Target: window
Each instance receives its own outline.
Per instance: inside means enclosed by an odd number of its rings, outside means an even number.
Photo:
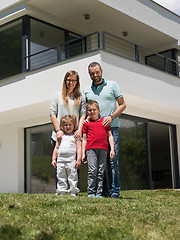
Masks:
[[[11,76],[16,75],[22,72],[22,20],[19,20],[14,22],[0,28],[0,79],[6,78]]]

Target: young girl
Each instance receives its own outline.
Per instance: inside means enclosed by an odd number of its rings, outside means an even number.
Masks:
[[[57,139],[52,158],[52,165],[55,169],[57,166],[57,177],[58,181],[57,186],[58,194],[63,195],[66,193],[70,193],[72,196],[76,196],[79,192],[79,189],[77,188],[78,178],[77,169],[80,167],[81,163],[81,156],[82,146],[81,148],[82,143],[80,139],[75,139],[74,137],[74,133],[77,129],[77,124],[76,117],[73,115],[67,115],[63,117],[62,117],[60,121],[60,128],[63,132],[64,134],[61,139]],[[77,161],[76,159],[77,156]],[[57,158],[57,163],[56,161]],[[69,190],[68,188],[69,185]]]

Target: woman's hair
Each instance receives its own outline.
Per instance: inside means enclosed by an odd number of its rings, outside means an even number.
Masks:
[[[79,76],[77,72],[73,70],[69,70],[71,71],[68,71],[65,75],[63,83],[62,92],[62,98],[68,108],[69,108],[68,95],[67,96],[68,92],[68,91],[66,82],[68,77],[74,75],[75,75],[77,79],[77,83],[73,91],[74,95],[74,105],[76,109],[80,103],[80,85]]]
[[[78,130],[77,129],[77,120],[75,115],[66,115],[62,117],[60,121],[60,128],[63,132],[64,130],[64,126],[67,121],[73,122],[72,123],[74,127],[74,131]]]

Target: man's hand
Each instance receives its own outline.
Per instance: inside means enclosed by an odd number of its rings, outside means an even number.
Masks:
[[[106,116],[108,117],[104,117],[102,124],[107,127],[108,126],[109,126],[112,121],[112,120],[111,116]]]

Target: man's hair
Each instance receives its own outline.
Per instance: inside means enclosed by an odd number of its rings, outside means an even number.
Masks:
[[[86,105],[86,110],[88,110],[90,106],[94,105],[98,108],[96,109],[99,109],[99,105],[97,101],[93,100],[89,100]]]
[[[100,64],[97,62],[93,62],[91,63],[90,63],[88,67],[88,72],[91,66],[91,68],[92,68],[98,65],[101,71],[101,69],[102,69]]]
[[[63,132],[63,128],[66,122],[68,121],[72,122],[72,123],[74,127],[74,131],[78,130],[77,129],[77,120],[75,115],[66,115],[62,117],[60,121],[60,128]]]

